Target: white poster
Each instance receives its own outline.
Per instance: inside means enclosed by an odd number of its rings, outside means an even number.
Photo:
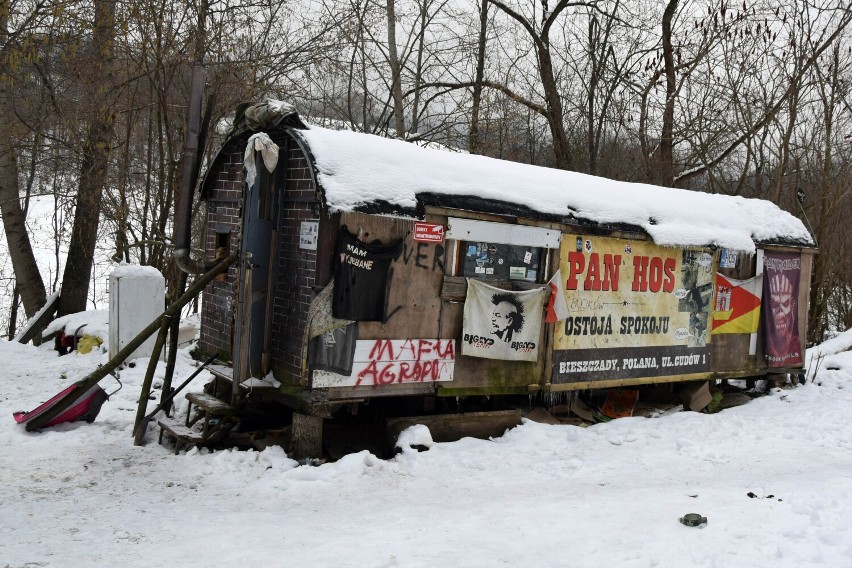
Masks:
[[[318,236],[318,230],[319,220],[309,220],[307,221],[302,221],[300,227],[300,234],[299,247],[300,249],[317,250]]]
[[[526,291],[508,291],[468,278],[467,298],[465,302],[462,349],[462,355],[494,359],[525,361],[537,361],[543,309],[549,293],[547,287]]]

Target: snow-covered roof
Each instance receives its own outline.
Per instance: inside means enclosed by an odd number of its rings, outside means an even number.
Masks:
[[[327,206],[332,213],[363,210],[377,203],[413,215],[422,196],[471,197],[517,205],[542,215],[615,226],[626,225],[643,228],[657,244],[674,246],[711,245],[752,253],[756,243],[777,243],[814,246],[814,242],[801,220],[768,201],[617,181],[578,173],[517,163],[475,155],[424,148],[407,142],[350,131],[331,130],[311,125],[305,130],[292,130],[307,144],[317,170],[317,180],[324,192]]]

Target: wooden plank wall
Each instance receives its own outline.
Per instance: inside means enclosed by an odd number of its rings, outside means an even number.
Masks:
[[[762,366],[763,358],[762,345],[759,345],[758,352],[753,356],[749,354],[750,334],[713,334],[710,339],[711,351],[711,372],[719,372],[749,370],[756,370]],[[747,255],[743,253],[739,253],[736,266],[732,268],[718,268],[719,254],[717,253],[715,260],[718,272],[724,276],[739,280],[746,280],[755,276],[756,272],[756,255]]]
[[[362,213],[344,213],[340,221],[353,234],[359,234],[362,241],[369,243],[377,240],[385,244],[398,239],[403,239],[403,249],[398,258],[392,263],[388,294],[388,317],[386,322],[360,322],[359,339],[461,339],[466,282],[446,265],[457,259],[454,240],[439,244],[413,241],[414,220],[375,216]],[[550,381],[549,354],[552,347],[552,326],[543,323],[541,334],[542,347],[538,362],[503,361],[462,356],[458,341],[453,381],[423,387],[439,387],[442,395],[494,394],[533,392]],[[758,333],[758,342],[756,355],[749,355],[749,334],[728,334],[714,335],[711,340],[711,373],[732,373],[736,376],[759,375],[765,369],[761,328]],[[802,291],[800,295],[800,332],[803,338],[807,319],[807,284],[810,277],[812,254],[806,250],[802,257]],[[756,256],[740,253],[736,267],[718,270],[724,275],[741,280],[753,277],[756,271]],[[384,396],[411,392],[414,385],[399,385],[382,388],[381,395],[372,392],[367,396]],[[448,217],[432,213],[424,222],[446,225]],[[530,283],[508,282],[496,285],[510,289],[529,289]],[[661,377],[658,382],[681,380],[675,377]],[[549,273],[559,261],[554,256]]]
[[[414,220],[374,216],[361,213],[347,213],[342,215],[341,225],[346,225],[350,233],[356,235],[360,232],[360,240],[369,244],[377,240],[386,245],[402,238],[403,248],[399,256],[391,265],[389,275],[389,287],[387,297],[387,318],[385,322],[360,322],[359,327],[359,339],[434,339],[443,338],[439,333],[439,321],[441,309],[440,292],[446,258],[445,244],[418,242],[413,241]],[[446,218],[427,218],[425,222],[446,224]]]
[[[439,244],[414,241],[412,236],[414,225],[413,220],[374,216],[361,213],[345,213],[340,220],[352,234],[361,234],[361,240],[368,243],[377,240],[385,244],[403,238],[403,249],[399,257],[392,263],[388,295],[388,317],[386,322],[363,322],[359,324],[359,339],[458,339],[462,336],[464,286],[459,287],[458,278],[448,278],[455,283],[454,294],[442,294],[445,284],[445,268],[454,256],[447,250],[448,242]],[[530,384],[540,385],[545,374],[544,363],[549,346],[543,345],[538,363],[503,361],[462,356],[459,349],[456,354],[456,363],[453,382],[441,382],[442,389],[487,389],[497,391],[525,392]],[[447,217],[440,215],[427,215],[423,222],[446,225]]]
[[[799,334],[801,351],[804,357],[807,339],[807,328],[809,308],[810,290],[810,285],[812,274],[814,257],[817,251],[813,250],[803,250],[801,258],[801,272],[798,302]]]

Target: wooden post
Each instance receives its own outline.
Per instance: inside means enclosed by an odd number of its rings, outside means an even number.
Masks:
[[[320,458],[322,455],[322,440],[323,418],[318,416],[312,416],[293,412],[292,421],[290,452],[292,458],[298,460],[309,458]]]
[[[238,307],[237,312],[239,319],[237,325],[239,330],[238,335],[239,340],[235,348],[236,358],[234,362],[231,398],[230,403],[234,405],[238,404],[240,394],[239,385],[247,379],[251,373],[250,362],[250,343],[252,303],[252,266],[249,260],[242,269],[238,294]]]
[[[132,433],[136,436],[139,426],[146,414],[148,398],[150,394],[151,386],[155,370],[169,331],[171,317],[163,316],[161,320],[160,332],[153,347],[146,372],[141,389],[138,403],[137,412]]]

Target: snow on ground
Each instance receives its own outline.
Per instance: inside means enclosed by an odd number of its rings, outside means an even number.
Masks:
[[[820,374],[820,370],[825,368],[828,369],[845,367],[846,370],[852,370],[852,352],[848,351],[852,348],[852,328],[824,342],[820,345],[807,351],[805,365],[810,377],[816,374]]]
[[[435,443],[425,453],[409,450],[386,462],[364,451],[318,467],[299,466],[275,446],[262,451],[190,451],[177,456],[158,443],[152,426],[145,447],[134,447],[131,432],[145,361],[120,373],[125,387],[106,403],[95,423],[66,424],[38,433],[27,433],[11,416],[15,410],[29,410],[97,367],[105,354],[58,356],[43,348],[0,342],[0,417],[0,556],[0,567],[164,566],[203,567],[228,565],[394,567],[466,566],[769,567],[852,566],[852,420],[852,353],[835,354],[835,364],[821,368],[815,380],[712,415],[682,411],[655,418],[626,418],[585,428],[527,422],[498,439]],[[677,519],[693,511],[709,518],[705,528],[685,528]],[[193,370],[191,359],[183,352],[178,362],[176,382]],[[429,442],[428,432],[412,431],[411,439]],[[204,372],[190,388],[197,391],[208,378]],[[115,381],[107,377],[101,384],[112,391]]]
[[[68,335],[90,335],[99,338],[104,344],[104,349],[108,348],[109,330],[109,310],[93,310],[65,315],[55,319],[42,331],[42,336],[48,336],[58,332],[62,331]]]

